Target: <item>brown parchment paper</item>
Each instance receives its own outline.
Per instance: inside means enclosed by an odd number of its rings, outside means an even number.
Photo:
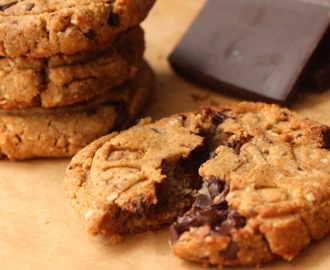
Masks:
[[[91,269],[95,270],[102,269],[205,269],[202,265],[184,261],[174,256],[168,245],[168,226],[151,233],[144,233],[125,236],[122,243],[114,245],[106,238],[101,235],[94,237],[89,235],[85,232],[77,215],[71,207],[62,190],[62,185],[65,169],[70,159],[39,159],[20,162],[0,161],[0,270],[15,269]],[[155,70],[158,80],[156,93],[143,114],[144,116],[149,115],[156,119],[178,112],[195,110],[201,105],[214,105],[234,102],[240,100],[227,95],[201,88],[180,78],[170,69],[167,58],[193,19],[205,2],[201,0],[158,0],[143,26],[146,32],[147,48],[145,56]],[[311,244],[297,258],[290,262],[278,261],[261,266],[260,269],[275,269],[284,270],[299,269],[330,270],[330,236],[322,240]],[[330,126],[330,91],[316,93],[311,90],[302,92],[290,108]],[[232,267],[228,269],[257,269],[254,267]]]

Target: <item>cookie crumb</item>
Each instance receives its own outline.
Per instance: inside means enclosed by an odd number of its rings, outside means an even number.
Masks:
[[[110,235],[109,241],[110,239],[110,243],[114,244],[118,244],[118,243],[122,242],[122,237],[119,235],[112,235],[111,237]]]

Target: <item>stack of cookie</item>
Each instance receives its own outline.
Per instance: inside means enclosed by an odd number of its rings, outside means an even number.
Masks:
[[[71,156],[95,139],[111,131],[125,128],[136,116],[148,99],[154,85],[154,76],[147,63],[143,61],[144,45],[144,34],[139,25],[146,17],[155,0],[134,0],[130,1],[120,0],[82,0],[56,1],[52,0],[16,1],[5,0],[0,2],[0,80],[0,152],[2,158],[19,159],[38,157],[60,157]]]

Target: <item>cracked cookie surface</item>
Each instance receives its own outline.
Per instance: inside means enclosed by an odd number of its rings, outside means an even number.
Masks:
[[[142,59],[144,51],[144,43],[143,30],[139,27],[134,27],[127,31],[120,34],[114,44],[100,46],[96,49],[85,53],[79,53],[72,55],[58,55],[47,58],[42,58],[36,59],[24,57],[4,58],[0,59],[0,106],[7,109],[33,107],[38,106],[47,107],[51,107],[68,105],[89,99],[123,83],[126,79],[134,77],[137,71],[137,67]]]
[[[150,124],[145,120],[139,125],[119,133],[114,133],[97,140],[81,151],[72,159],[65,178],[64,188],[74,207],[79,212],[87,230],[94,234],[101,232],[110,235],[139,231],[157,227],[164,222],[168,222],[185,209],[191,207],[187,212],[176,220],[171,227],[171,245],[174,252],[179,257],[208,264],[223,265],[243,265],[260,264],[280,257],[290,261],[313,239],[320,239],[330,231],[329,223],[330,175],[329,127],[308,119],[285,108],[261,103],[244,102],[238,104],[216,107],[204,107],[198,112],[175,115]],[[191,195],[195,198],[192,206]]]
[[[68,106],[49,108],[35,107],[24,109],[0,109],[0,150],[1,158],[7,158],[13,160],[41,157],[71,157],[79,150],[94,140],[107,133],[113,130],[119,130],[128,126],[145,105],[154,87],[154,74],[146,62],[142,62],[139,66],[139,70],[135,78],[127,81],[119,87],[112,88],[107,92],[87,101]]]
[[[45,1],[37,0],[0,0],[0,56],[15,57],[24,55],[31,57],[49,57],[58,53],[71,54],[89,50],[107,42],[111,43],[119,33],[139,24],[143,21],[156,0],[71,0],[67,1],[61,0],[49,0]]]
[[[182,214],[191,205],[196,189],[200,187],[201,179],[196,179],[199,163],[195,162],[196,156],[203,152],[203,138],[192,133],[188,128],[181,128],[184,122],[182,117],[174,117],[159,121],[154,124],[148,124],[148,119],[143,120],[140,124],[120,133],[113,133],[97,140],[81,151],[73,158],[68,168],[64,188],[68,197],[72,199],[72,204],[80,214],[87,231],[93,234],[101,232],[113,236],[123,233],[143,231],[159,227],[163,223],[172,222],[177,215]]]

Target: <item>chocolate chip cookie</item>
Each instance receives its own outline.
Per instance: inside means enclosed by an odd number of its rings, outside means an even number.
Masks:
[[[177,215],[181,215],[171,226],[171,246],[176,255],[185,259],[215,265],[257,265],[278,258],[291,260],[314,239],[320,239],[330,231],[329,217],[330,213],[330,128],[280,106],[261,103],[245,102],[231,105],[216,107],[203,107],[197,112],[174,115],[151,124],[145,119],[140,124],[120,133],[113,133],[95,141],[76,155],[72,160],[67,170],[64,186],[67,195],[80,215],[88,232],[95,234],[102,232],[109,236],[150,229],[172,221]],[[180,214],[190,208],[185,214]]]
[[[49,58],[42,58],[36,59],[24,57],[0,58],[0,106],[5,109],[35,107],[35,106],[50,107],[69,105],[89,99],[123,83],[126,79],[134,77],[137,71],[137,67],[142,59],[145,47],[143,30],[139,27],[134,27],[120,34],[114,44],[106,44],[88,52],[69,55],[56,55]]]
[[[64,186],[68,197],[72,199],[72,204],[81,215],[87,231],[93,234],[101,232],[111,236],[129,232],[136,232],[156,228],[165,223],[172,222],[177,215],[181,214],[191,206],[196,190],[201,186],[201,180],[197,173],[198,165],[194,158],[198,160],[203,151],[203,138],[194,134],[187,128],[182,128],[183,120],[179,117],[174,117],[161,120],[153,124],[149,124],[147,119],[142,120],[138,125],[120,133],[113,133],[95,141],[77,154],[72,160],[68,169]]]
[[[72,54],[92,49],[101,44],[113,42],[117,34],[128,29],[130,27],[136,26],[145,19],[155,0],[133,0],[129,1],[123,0],[47,0],[43,1],[39,0],[1,0],[0,5],[0,56],[12,57],[16,57],[24,55],[31,57],[49,57],[56,54]]]
[[[0,109],[0,151],[1,157],[15,160],[39,157],[71,157],[79,150],[94,140],[107,133],[113,130],[119,130],[128,126],[145,105],[154,87],[154,75],[150,68],[145,61],[139,65],[139,71],[134,79],[129,80],[120,86],[112,89],[105,93],[87,101],[68,106],[49,108],[35,107],[24,109]]]

